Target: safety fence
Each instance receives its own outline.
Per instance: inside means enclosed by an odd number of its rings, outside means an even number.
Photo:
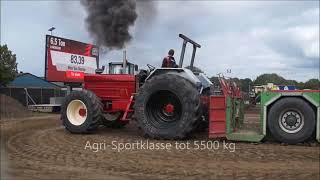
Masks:
[[[3,94],[11,97],[17,100],[22,104],[26,106],[30,105],[39,104],[49,104],[50,102],[50,98],[53,97],[63,97],[67,94],[65,90],[50,88],[25,88],[7,87],[2,88],[4,87],[0,88],[0,94]]]

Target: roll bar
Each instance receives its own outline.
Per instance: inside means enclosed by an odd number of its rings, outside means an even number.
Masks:
[[[196,48],[201,48],[201,45],[200,45],[186,36],[182,34],[179,34],[179,37],[183,39],[182,49],[181,52],[179,64],[179,67],[182,68],[185,52],[186,46],[188,42],[192,44],[193,46],[193,50],[191,59],[190,68],[192,70],[193,70],[193,66],[196,52]]]

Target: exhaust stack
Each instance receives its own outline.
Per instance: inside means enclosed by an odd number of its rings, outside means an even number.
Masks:
[[[126,50],[124,50],[123,53],[123,74],[124,74],[128,73],[126,72],[127,62],[126,54]]]

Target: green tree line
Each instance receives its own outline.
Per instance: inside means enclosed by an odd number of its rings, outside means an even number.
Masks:
[[[272,83],[276,85],[292,85],[296,86],[297,89],[310,89],[319,90],[320,88],[320,80],[318,79],[309,79],[308,81],[304,82],[299,82],[295,80],[288,80],[279,75],[275,73],[270,73],[272,74],[263,74],[258,76],[255,80],[251,80],[250,78],[238,79],[240,78],[232,78],[236,83],[240,85],[241,90],[245,92],[248,92],[250,87],[251,88],[255,85],[265,85],[268,83]],[[209,79],[215,83],[219,83],[218,79],[219,78],[214,76]]]

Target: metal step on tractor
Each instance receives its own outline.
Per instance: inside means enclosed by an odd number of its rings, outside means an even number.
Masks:
[[[97,74],[91,75],[87,74],[84,78],[84,89],[80,91],[73,91],[66,97],[61,109],[61,118],[66,129],[72,133],[93,133],[102,124],[109,127],[119,128],[124,126],[135,119],[139,129],[145,137],[157,139],[186,139],[196,131],[208,129],[210,138],[226,138],[230,140],[241,141],[259,142],[266,136],[270,134],[277,140],[281,142],[293,144],[305,141],[311,138],[315,138],[319,141],[320,124],[319,120],[320,116],[320,91],[316,90],[278,91],[270,91],[262,93],[260,106],[256,114],[252,116],[246,114],[243,100],[239,87],[233,82],[221,76],[219,80],[221,89],[219,93],[215,93],[212,82],[202,73],[193,73],[193,66],[197,48],[202,48],[199,44],[184,35],[179,34],[183,41],[180,59],[178,68],[156,68],[148,64],[149,70],[142,70],[136,75],[127,73],[123,74],[101,74],[101,70],[97,70]],[[193,45],[193,50],[189,69],[183,67],[184,56],[187,43]],[[125,62],[122,68],[126,69]]]

